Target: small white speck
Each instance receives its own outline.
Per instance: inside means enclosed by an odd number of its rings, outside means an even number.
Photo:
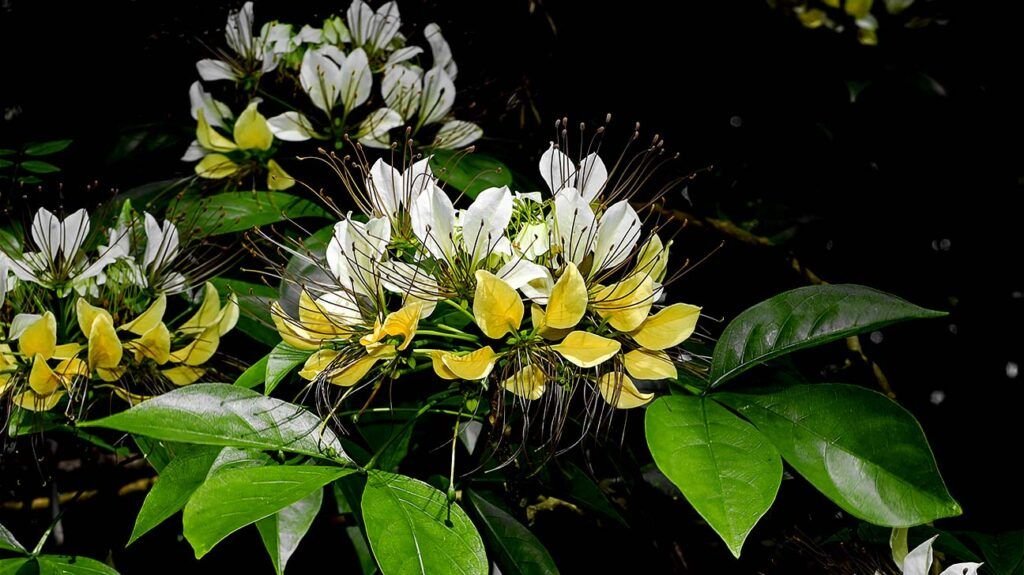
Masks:
[[[881,344],[884,338],[883,334],[879,331],[875,331],[870,334],[870,341],[875,344]]]
[[[1013,379],[1017,377],[1019,373],[1019,365],[1015,362],[1011,361],[1007,362],[1005,370],[1006,376],[1011,379]]]
[[[930,395],[930,402],[935,405],[939,405],[945,400],[946,394],[941,390],[934,390]]]
[[[958,326],[955,324],[949,324],[948,329],[949,332],[953,335],[957,335],[958,333]]]
[[[729,120],[730,125],[735,128],[738,128],[742,126],[742,118],[739,116],[732,116]]]
[[[949,251],[951,247],[951,239],[945,238],[939,241],[939,249],[942,251]]]
[[[1017,290],[1016,290],[1011,293],[1011,298],[1014,299],[1019,299],[1024,298],[1024,292]]]

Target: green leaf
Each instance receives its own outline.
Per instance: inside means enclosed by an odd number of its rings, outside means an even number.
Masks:
[[[4,148],[5,149],[0,149],[0,157],[8,156],[13,155],[17,153],[16,150],[12,149],[8,149]]]
[[[44,174],[55,173],[60,171],[59,167],[50,163],[38,160],[29,160],[21,163],[20,167],[26,171],[37,174]]]
[[[608,500],[607,496],[597,483],[593,481],[589,474],[575,464],[570,462],[564,468],[568,482],[569,498],[590,512],[601,515],[616,522],[624,527],[629,527],[627,522]]]
[[[178,205],[180,221],[191,227],[202,230],[202,235],[219,235],[248,230],[252,228],[291,219],[310,217],[325,218],[331,217],[327,211],[314,202],[284,192],[256,191],[252,192],[225,192],[203,198],[186,197]]]
[[[77,556],[47,555],[36,556],[40,575],[118,575],[117,571],[111,567],[99,561],[85,557]]]
[[[852,515],[876,524],[891,527],[908,527],[960,514],[962,510],[949,494],[940,475],[922,429],[912,415],[883,395],[861,387],[839,384],[787,385],[744,393],[725,393],[712,396],[733,407],[757,426],[772,442],[790,464],[819,490]]]
[[[39,143],[29,144],[25,149],[25,153],[30,156],[41,156],[50,155],[62,151],[68,147],[73,141],[69,139],[64,139],[62,140],[56,140]]]
[[[765,361],[799,350],[809,348],[905,320],[940,317],[946,314],[919,307],[897,297],[862,286],[852,285],[826,285],[800,288],[783,293],[747,309],[728,324],[715,346],[709,380],[710,386],[714,387]]]
[[[457,504],[448,502],[446,495],[421,481],[405,476],[375,470],[370,472],[362,498],[362,511],[365,529],[371,548],[383,575],[452,573],[488,575],[489,566],[481,537],[465,513]]]
[[[10,531],[0,523],[0,549],[21,553],[27,553],[26,549],[21,545]]]
[[[210,281],[223,293],[226,290],[234,292],[238,296],[240,315],[236,329],[255,340],[268,346],[275,346],[281,339],[273,325],[270,313],[270,302],[277,297],[277,290],[268,286],[239,280],[223,278],[215,278]]]
[[[661,397],[648,408],[645,417],[647,443],[658,467],[680,490],[689,502],[719,535],[737,558],[749,533],[774,502],[782,480],[782,463],[778,452],[756,428],[718,404],[698,397],[677,395]]]
[[[0,559],[0,575],[16,575],[20,573],[32,559],[25,557],[18,557],[16,558]],[[25,575],[35,572],[26,570]]]
[[[997,575],[1024,575],[1024,531],[1019,530],[993,535],[970,532],[961,534],[977,543],[980,548],[987,566]]]
[[[257,386],[263,384],[266,376],[269,355],[265,356],[245,370],[236,380],[233,385],[249,389],[255,388]]]
[[[206,479],[222,448],[213,446],[193,446],[190,450],[174,458],[161,472],[158,480],[146,497],[137,517],[128,545],[182,509],[193,493]]]
[[[430,159],[430,166],[436,177],[464,193],[470,198],[474,198],[482,191],[488,188],[506,186],[512,184],[512,173],[501,161],[489,155],[478,153],[469,153],[447,150],[434,150]]]
[[[237,468],[215,474],[198,488],[186,504],[183,517],[184,535],[193,547],[196,557],[200,558],[208,552],[219,542],[238,529],[267,517],[309,496],[312,492],[337,479],[354,472],[351,468],[316,466],[264,466]]]
[[[9,167],[14,165],[14,162],[10,160],[0,159],[0,169],[8,168]]]
[[[190,445],[180,445],[153,439],[142,435],[131,435],[140,452],[154,469],[159,473],[166,467],[173,458],[175,453],[179,450],[189,451],[194,447]]]
[[[492,553],[492,558],[504,575],[556,575],[559,571],[548,551],[530,530],[505,511],[471,490],[465,490],[465,499],[478,518],[483,528],[483,534]]]
[[[283,379],[294,369],[305,362],[312,354],[312,350],[299,350],[281,341],[268,355],[265,377],[265,394],[269,395]]]
[[[395,471],[408,454],[410,443],[415,426],[415,420],[397,413],[391,414],[366,413],[359,420],[359,432],[366,440],[368,445],[375,453],[376,468],[386,471]]]
[[[80,423],[80,426],[104,427],[170,441],[177,441],[207,445],[219,445],[283,451],[333,459],[345,463],[350,462],[335,434],[323,424],[318,417],[299,406],[237,386],[222,384],[193,384],[161,395],[146,401],[128,410],[102,419]]]
[[[260,520],[256,524],[262,539],[274,565],[275,570],[278,575],[282,575],[291,556],[311,526],[321,507],[323,496],[323,489],[316,489],[307,496],[281,510],[275,514]]]

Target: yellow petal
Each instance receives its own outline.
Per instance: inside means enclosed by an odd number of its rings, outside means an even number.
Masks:
[[[383,329],[383,325],[378,318],[374,323],[374,327],[372,332],[362,336],[359,340],[360,343],[365,346],[369,346],[379,342],[384,338],[385,334]]]
[[[119,327],[119,329],[128,331],[137,335],[141,335],[145,334],[161,323],[166,310],[167,297],[161,293],[156,300],[153,301],[147,309],[133,320]]]
[[[303,367],[299,372],[300,377],[307,380],[312,381],[322,372],[330,368],[332,364],[340,354],[340,352],[332,349],[321,349],[311,355],[305,362]]]
[[[349,387],[358,383],[370,370],[378,361],[395,356],[395,347],[390,345],[379,346],[369,351],[369,353],[331,373],[328,380],[331,384],[343,387]]]
[[[109,386],[113,391],[116,396],[125,401],[132,407],[154,397],[150,395],[135,394],[119,386]]]
[[[219,327],[216,323],[207,328],[187,345],[180,349],[172,352],[168,358],[171,362],[184,364],[190,366],[198,366],[208,361],[216,351],[219,345]]]
[[[285,190],[291,187],[295,184],[295,179],[288,174],[275,160],[272,159],[267,162],[268,175],[267,180],[268,189],[275,191]]]
[[[588,301],[588,296],[585,282],[576,265],[570,262],[552,289],[546,311],[546,325],[555,329],[566,329],[575,327],[583,317]]]
[[[623,361],[625,368],[631,377],[642,380],[675,379],[678,375],[677,369],[666,352],[662,351],[633,350],[625,354]]]
[[[185,365],[180,365],[169,369],[161,370],[161,374],[176,386],[183,386],[192,384],[200,378],[207,371],[203,368],[198,368]]]
[[[107,317],[112,325],[113,319],[110,313],[102,308],[90,305],[84,298],[79,298],[76,302],[76,312],[78,324],[82,334],[87,337],[91,332],[94,321],[97,317],[102,316]]]
[[[298,349],[309,350],[314,350],[319,348],[322,340],[320,337],[315,337],[311,334],[297,322],[286,315],[279,303],[275,301],[271,305],[271,316],[278,332],[284,342]]]
[[[41,396],[46,396],[55,392],[61,384],[61,380],[58,376],[49,366],[41,354],[36,354],[34,357],[29,377],[29,384],[32,390],[37,394]]]
[[[52,357],[56,348],[56,319],[52,312],[47,311],[21,334],[18,341],[19,351],[27,358],[41,355],[44,360]]]
[[[171,341],[170,333],[164,323],[159,323],[141,337],[126,344],[125,345],[135,351],[136,361],[140,361],[142,357],[147,357],[154,360],[158,365],[162,365],[169,360]]]
[[[416,333],[423,306],[421,302],[413,302],[406,305],[399,310],[388,315],[385,319],[382,329],[385,334],[391,336],[400,336],[403,338],[402,343],[398,346],[397,350],[405,350],[411,343]]]
[[[540,398],[544,393],[546,389],[546,378],[542,369],[532,364],[525,367],[504,381],[502,385],[505,389],[522,398],[528,400],[535,400]]]
[[[126,371],[126,367],[122,366],[112,368],[97,368],[96,372],[100,379],[106,382],[114,382],[120,379]]]
[[[197,123],[196,138],[200,145],[207,150],[218,152],[229,152],[237,149],[237,145],[233,142],[212,128],[206,120],[203,110],[201,108],[198,112]]]
[[[654,282],[662,282],[665,278],[669,253],[669,249],[672,244],[671,240],[668,245],[664,245],[657,234],[653,234],[643,246],[640,251],[635,269],[636,273],[650,275]]]
[[[594,308],[601,317],[606,319],[611,326],[621,332],[629,332],[637,329],[647,316],[653,303],[653,280],[647,275],[638,273],[612,285],[598,289],[591,301]]]
[[[235,293],[231,293],[228,298],[227,302],[224,307],[220,310],[218,323],[219,335],[223,336],[234,328],[240,316],[240,310],[238,302],[238,298]]]
[[[556,341],[560,340],[570,333],[571,329],[555,329],[546,325],[546,315],[543,309],[536,304],[531,304],[531,318],[534,328],[538,330],[537,333],[547,340]]]
[[[630,335],[638,344],[650,350],[662,350],[678,345],[688,338],[694,332],[701,308],[696,306],[682,303],[678,303],[669,306],[646,319],[640,327]]]
[[[306,290],[300,291],[298,315],[301,326],[313,340],[336,339],[348,339],[351,333],[351,329],[347,328],[336,316],[329,314],[324,306],[316,302]]]
[[[206,282],[204,286],[204,291],[203,300],[198,310],[177,329],[185,333],[198,333],[203,331],[208,327],[218,321],[218,317],[220,312],[220,296],[215,286],[211,282]]]
[[[81,343],[67,343],[67,344],[56,345],[51,359],[66,360],[77,356],[84,347]]]
[[[448,354],[441,357],[444,365],[451,373],[464,380],[479,380],[488,377],[495,364],[498,356],[489,345],[469,353],[461,355]]]
[[[590,368],[600,364],[613,357],[621,348],[620,342],[584,331],[572,331],[560,344],[551,347],[570,362],[580,367]]]
[[[654,397],[654,393],[644,393],[638,390],[632,380],[623,373],[606,373],[599,378],[598,386],[600,393],[607,403],[618,409],[630,409],[642,406],[650,402]]]
[[[459,376],[452,372],[443,362],[444,357],[452,354],[443,350],[429,349],[418,349],[414,352],[428,355],[431,359],[433,368],[436,375],[445,380],[454,380],[459,379]]]
[[[109,315],[98,314],[93,321],[89,334],[88,355],[88,363],[91,370],[96,370],[100,368],[111,369],[116,368],[121,361],[123,354],[123,349]]]
[[[473,305],[473,315],[482,332],[488,337],[494,339],[500,338],[506,334],[518,330],[525,312],[525,307],[518,293],[510,285],[493,274],[483,270],[479,270],[475,273],[477,283]]]
[[[234,126],[234,141],[240,149],[247,150],[253,149],[264,151],[269,149],[273,142],[273,135],[264,116],[257,111],[258,102],[251,102],[239,116]]]
[[[194,169],[195,173],[200,177],[208,179],[221,179],[229,177],[239,171],[239,167],[236,163],[226,156],[214,153],[204,156],[196,165]]]
[[[35,412],[48,411],[54,408],[63,396],[64,392],[58,391],[46,396],[40,396],[30,390],[25,391],[12,397],[12,402],[19,407],[26,410]]]
[[[74,379],[78,377],[86,377],[90,374],[88,366],[85,361],[77,358],[70,358],[62,361],[57,365],[54,371],[61,379],[66,387],[70,387]]]

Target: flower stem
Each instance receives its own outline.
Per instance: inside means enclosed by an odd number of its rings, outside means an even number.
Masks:
[[[438,337],[467,341],[479,343],[479,338],[469,334],[460,334],[436,331],[428,330],[417,330],[417,335],[435,336]]]

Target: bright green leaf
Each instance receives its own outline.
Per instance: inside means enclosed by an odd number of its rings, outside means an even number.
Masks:
[[[908,527],[960,514],[962,510],[949,494],[940,475],[922,429],[912,415],[887,397],[862,387],[838,384],[797,385],[742,393],[725,393],[712,396],[742,413],[767,436],[790,464],[819,490],[852,515],[876,524],[891,527]]]
[[[25,149],[25,153],[30,156],[43,156],[52,154],[65,150],[73,141],[69,139],[64,139],[62,140],[56,140],[39,143],[29,144]]]
[[[714,349],[709,382],[714,387],[765,361],[799,350],[812,347],[905,320],[940,317],[946,313],[922,308],[894,296],[866,287],[854,285],[825,285],[800,288],[783,293],[758,304],[741,313],[725,328]]]
[[[37,174],[46,174],[59,172],[60,168],[53,164],[38,160],[29,160],[21,163],[20,167],[26,171]]]
[[[183,508],[193,493],[206,479],[222,448],[214,446],[194,446],[189,450],[175,457],[161,472],[158,480],[146,497],[137,517],[132,533],[128,541],[129,545]]]
[[[265,356],[245,370],[236,380],[233,385],[251,389],[264,383],[266,375],[269,356]]]
[[[219,235],[248,230],[252,228],[291,219],[310,217],[327,218],[331,216],[321,206],[313,202],[284,192],[256,191],[252,192],[224,192],[203,198],[188,197],[182,200],[178,205],[178,211],[182,222],[201,230],[204,235]]]
[[[256,524],[262,539],[274,565],[276,573],[280,575],[284,573],[288,561],[311,526],[321,507],[323,496],[323,489],[316,489],[307,496],[272,515],[259,520]]]
[[[0,523],[0,549],[21,553],[27,553],[26,549],[21,545],[10,531]]]
[[[40,575],[118,575],[117,571],[111,567],[99,561],[85,557],[77,556],[45,555],[36,557]]]
[[[438,573],[453,573],[485,575],[489,574],[489,566],[481,537],[463,510],[454,502],[449,504],[446,495],[423,482],[409,477],[378,471],[371,471],[362,498],[362,514],[371,548],[383,575],[422,575]]]
[[[434,150],[430,159],[430,166],[436,177],[464,193],[470,198],[474,198],[482,191],[489,188],[506,186],[512,184],[512,173],[500,160],[485,154],[459,152],[448,150]]]
[[[301,407],[237,386],[221,384],[193,384],[161,395],[146,401],[128,410],[102,419],[82,423],[78,425],[109,428],[171,441],[285,451],[332,459],[346,463],[350,462],[335,434],[323,424],[319,418]]]
[[[755,427],[716,403],[693,396],[676,395],[661,397],[648,408],[645,417],[646,434],[648,445],[658,467],[680,490],[689,502],[719,535],[735,556],[739,557],[744,542],[752,529],[774,502],[782,480],[782,463],[778,452]]]
[[[265,375],[265,392],[268,396],[283,379],[298,366],[303,364],[312,354],[312,350],[299,350],[283,342],[273,348],[268,356]]]
[[[267,517],[309,496],[312,492],[337,479],[356,471],[350,468],[315,466],[265,466],[233,469],[214,474],[198,488],[186,504],[183,519],[185,537],[192,545],[197,558],[202,557],[219,542],[238,529]]]
[[[465,499],[478,518],[493,559],[504,575],[557,575],[559,571],[548,551],[530,530],[505,511],[471,490],[466,490]]]
[[[0,575],[20,575],[24,568],[24,575],[28,575],[36,572],[25,569],[27,563],[29,563],[31,559],[27,557],[18,557],[16,558],[0,559]]]

